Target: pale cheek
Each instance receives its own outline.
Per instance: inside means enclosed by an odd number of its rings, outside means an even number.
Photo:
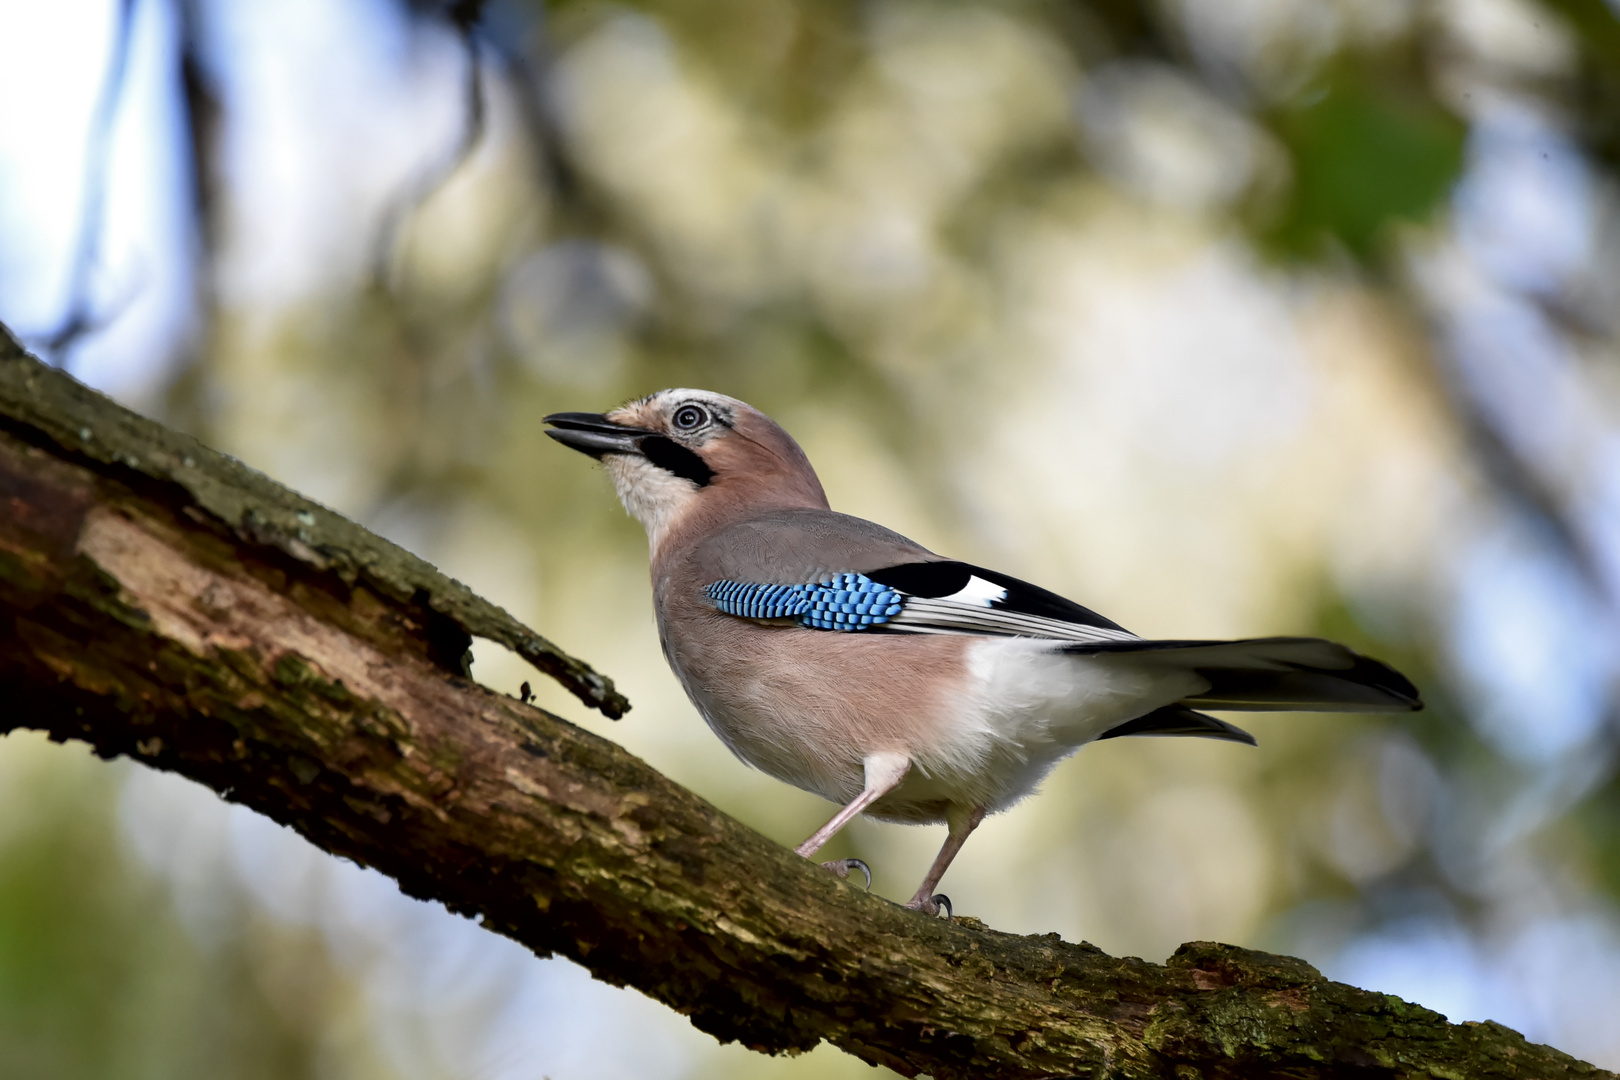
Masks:
[[[632,517],[642,523],[654,541],[670,523],[679,516],[696,493],[690,483],[644,460],[621,455],[608,455],[603,461],[613,479],[621,502]]]

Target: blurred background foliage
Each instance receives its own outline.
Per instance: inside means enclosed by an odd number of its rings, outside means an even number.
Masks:
[[[1325,633],[1397,664],[1421,684],[1430,709],[1411,718],[1260,716],[1260,747],[1128,739],[1079,754],[1029,803],[988,822],[948,879],[957,908],[1010,931],[1048,932],[1159,960],[1185,939],[1216,938],[1303,956],[1336,978],[1412,998],[1459,1020],[1493,1018],[1610,1068],[1620,1068],[1620,711],[1620,22],[1604,0],[1238,0],[1229,4],[716,0],[704,3],[90,0],[44,5],[4,0],[0,14],[0,315],[54,363],[413,548],[618,679],[636,710],[613,725],[545,686],[542,704],[614,739],[769,836],[797,843],[829,808],[735,763],[701,725],[658,656],[641,538],[596,468],[544,439],[538,417],[680,385],[707,386],[757,403],[802,439],[838,508],[882,520],[934,548],[1047,584],[1151,636]],[[836,1051],[777,1061],[716,1044],[661,1008],[487,934],[183,781],[16,734],[0,741],[0,1074],[31,1077],[560,1077],[869,1074]],[[857,823],[832,854],[867,858],[883,894],[902,897],[938,845],[937,831]],[[505,693],[534,674],[480,642],[475,673]]]

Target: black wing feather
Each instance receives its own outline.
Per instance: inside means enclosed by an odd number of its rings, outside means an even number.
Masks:
[[[989,603],[992,610],[1004,610],[1081,625],[1128,633],[1123,627],[1093,611],[1060,595],[1008,575],[959,561],[932,561],[904,564],[866,572],[866,577],[917,597],[938,598],[951,596],[967,586],[971,578],[977,577],[1003,588],[1007,596]]]

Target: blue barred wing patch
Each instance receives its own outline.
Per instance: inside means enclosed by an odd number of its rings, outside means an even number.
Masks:
[[[825,582],[793,585],[775,585],[728,581],[720,581],[705,587],[705,593],[720,611],[733,616],[755,619],[793,618],[808,628],[832,630],[856,630],[884,623],[901,612],[904,605],[902,593],[856,572],[835,575]]]

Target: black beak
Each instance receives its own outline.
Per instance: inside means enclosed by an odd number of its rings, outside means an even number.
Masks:
[[[552,427],[545,433],[564,445],[598,459],[609,453],[641,454],[640,440],[656,433],[647,430],[616,424],[608,420],[605,415],[579,412],[549,414],[542,421]]]

